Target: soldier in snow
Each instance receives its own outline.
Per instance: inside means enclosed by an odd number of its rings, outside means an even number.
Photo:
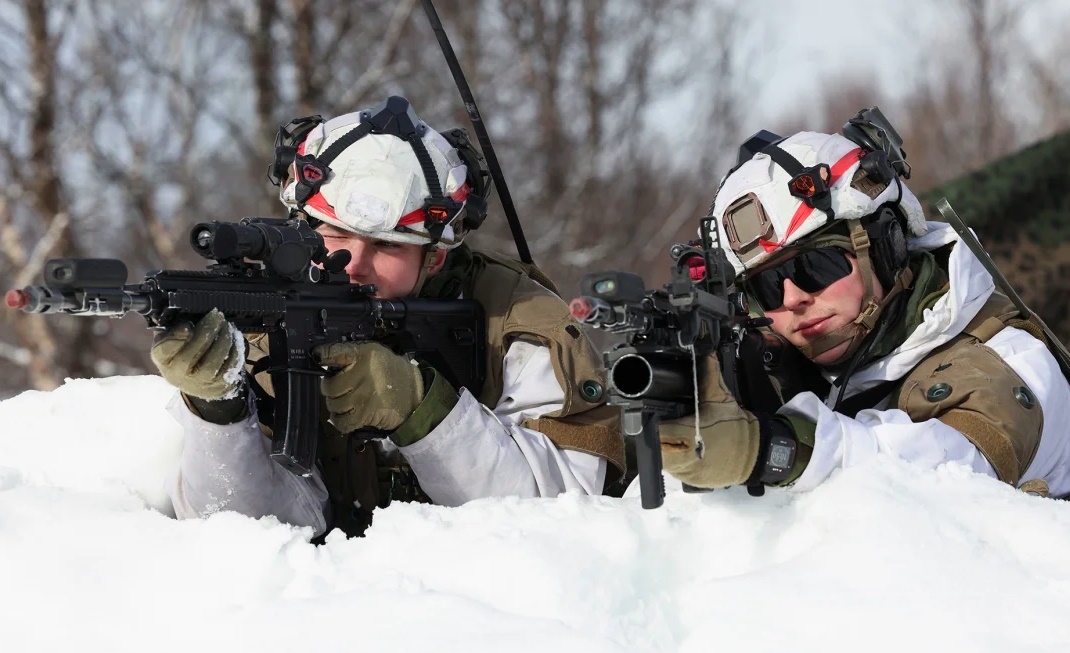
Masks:
[[[804,132],[782,139],[765,131],[764,141],[745,148],[738,166],[723,179],[710,214],[726,239],[725,250],[753,314],[771,319],[770,329],[817,368],[819,382],[786,397],[775,414],[756,414],[743,409],[726,389],[715,357],[704,361],[698,417],[691,416],[661,423],[660,433],[665,469],[691,487],[716,488],[740,484],[790,485],[799,490],[813,489],[838,468],[852,466],[883,452],[930,468],[950,460],[1034,493],[1061,496],[1070,493],[1070,388],[1037,319],[1024,320],[987,270],[948,223],[926,221],[921,205],[902,180],[910,175],[897,135],[877,111],[870,110],[849,121],[840,135]]]
[[[550,497],[569,490],[596,495],[622,475],[624,453],[616,410],[603,404],[604,373],[600,358],[547,278],[533,266],[469,248],[462,240],[483,219],[487,185],[479,165],[480,156],[456,131],[441,134],[418,120],[404,99],[395,97],[377,107],[328,120],[299,120],[280,131],[274,177],[286,208],[313,224],[330,251],[347,250],[353,255],[346,269],[352,283],[376,285],[375,298],[475,299],[485,308],[487,333],[487,379],[479,396],[452,386],[435,367],[404,357],[376,342],[326,344],[312,353],[332,373],[321,381],[325,407],[316,468],[307,478],[293,475],[269,459],[269,419],[258,413],[251,384],[271,396],[270,377],[254,362],[267,356],[266,343],[252,337],[248,342],[216,311],[195,324],[174,328],[158,338],[150,352],[162,375],[182,393],[170,408],[185,430],[185,450],[170,492],[178,517],[199,517],[223,508],[252,516],[271,515],[322,534],[335,527],[355,536],[370,524],[372,510],[396,499],[426,501],[451,507],[489,496]],[[390,437],[369,441],[347,435],[366,426],[390,432]]]

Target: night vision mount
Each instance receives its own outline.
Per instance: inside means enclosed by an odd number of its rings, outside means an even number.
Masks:
[[[906,153],[903,147],[903,140],[878,107],[874,106],[860,111],[841,128],[841,134],[848,139],[871,152],[883,152],[887,157],[889,163],[899,178],[909,179],[911,175],[911,167],[906,161]]]

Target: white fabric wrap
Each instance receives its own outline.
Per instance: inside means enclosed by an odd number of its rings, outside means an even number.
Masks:
[[[330,173],[318,192],[334,212],[323,211],[318,202],[308,202],[303,210],[311,216],[336,227],[368,237],[411,244],[424,244],[430,241],[422,223],[409,224],[409,231],[395,231],[401,218],[422,208],[431,193],[422,168],[411,145],[396,136],[384,134],[368,134],[350,145],[329,163]],[[453,195],[466,183],[467,169],[457,152],[441,134],[421,123],[426,130],[421,139],[428,152],[445,195]],[[318,155],[359,125],[359,112],[342,115],[310,130],[303,144],[303,154]],[[296,181],[280,187],[280,200],[290,209],[296,208]],[[455,235],[452,226],[447,226],[443,233],[443,242],[452,243]]]
[[[771,241],[785,247],[828,225],[827,214],[814,208],[790,236],[786,238],[792,220],[803,201],[791,195],[789,188],[790,175],[766,154],[760,152],[727,176],[715,199],[712,215],[717,219],[719,228],[723,228],[724,213],[735,201],[751,193],[758,198],[771,222],[775,233]],[[851,180],[862,163],[855,160],[831,186],[832,208],[836,219],[857,219],[873,213],[883,204],[896,201],[903,190],[899,206],[906,217],[908,235],[919,236],[927,230],[924,213],[919,201],[904,184],[891,183],[875,199],[851,187]],[[777,146],[791,155],[805,168],[824,163],[831,168],[843,157],[859,147],[843,136],[811,132],[801,132],[785,139]],[[750,250],[744,262],[725,244],[725,251],[737,275],[759,265],[777,250],[767,251],[761,247]]]
[[[838,468],[851,466],[883,453],[928,467],[954,461],[996,478],[996,471],[963,434],[935,419],[915,424],[901,409],[878,409],[861,410],[854,419],[831,411],[836,392],[831,393],[827,404],[812,393],[800,393],[781,409],[781,413],[803,417],[817,424],[815,446],[809,465],[792,488],[801,491],[813,489]],[[986,343],[1028,384],[1043,411],[1044,424],[1038,451],[1020,480],[1045,479],[1053,497],[1070,493],[1070,405],[1070,391],[1057,362],[1042,342],[1022,330],[1006,327]],[[964,244],[954,247],[949,262],[950,290],[925,312],[923,322],[902,345],[887,356],[858,371],[849,380],[846,398],[887,380],[900,379],[933,350],[961,332],[996,288],[991,276]],[[943,223],[929,223],[927,235],[910,243],[913,250],[929,250],[959,239],[950,226]]]
[[[493,410],[480,404],[466,389],[461,392],[458,403],[442,423],[420,441],[399,450],[415,472],[422,489],[437,505],[454,506],[479,498],[503,496],[550,497],[569,491],[600,495],[606,474],[606,460],[587,453],[558,449],[543,433],[518,426],[523,419],[536,417],[561,408],[565,396],[555,376],[548,349],[540,344],[519,340],[510,345],[503,362],[503,395]],[[255,413],[240,423],[225,426],[208,423],[192,414],[177,395],[169,409],[184,428],[185,442],[180,465],[168,488],[178,518],[200,517],[225,509],[255,517],[273,515],[285,523],[312,527],[318,535],[326,529],[327,491],[318,470],[308,477],[296,477],[269,459],[270,441],[260,432]],[[390,441],[382,441],[380,447],[394,449]]]

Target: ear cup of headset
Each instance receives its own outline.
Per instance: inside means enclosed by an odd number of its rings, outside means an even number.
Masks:
[[[875,183],[884,184],[889,184],[895,177],[895,172],[891,164],[887,153],[882,150],[876,150],[867,153],[860,159],[860,167],[865,172],[867,177]]]
[[[882,148],[863,130],[851,122],[847,122],[842,128],[840,133],[844,137],[870,152],[881,151]]]
[[[897,273],[907,264],[908,254],[905,234],[899,218],[893,209],[884,206],[865,228],[870,240],[871,261],[879,282],[886,291],[894,285]]]
[[[486,173],[482,155],[474,148],[466,131],[462,128],[455,128],[440,133],[456,150],[467,169],[467,182],[472,190],[466,201],[466,214],[464,218],[464,229],[469,230],[477,229],[485,220],[487,213],[487,198],[489,194],[488,174]]]
[[[289,168],[293,163],[296,157],[297,151],[296,147],[284,145],[276,146],[269,178],[274,182],[275,178],[281,183],[285,181],[288,176]]]

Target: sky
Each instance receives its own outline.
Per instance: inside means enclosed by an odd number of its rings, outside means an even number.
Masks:
[[[920,0],[861,2],[854,0],[822,0],[805,4],[790,0],[766,0],[744,4],[743,10],[749,38],[743,40],[758,50],[752,58],[755,98],[744,118],[743,131],[748,134],[776,123],[782,116],[817,111],[820,107],[820,92],[827,84],[867,77],[874,78],[890,99],[902,98],[917,82],[931,74],[935,60],[954,56],[965,47],[969,35],[957,1],[924,2]],[[1015,36],[1008,36],[1004,42],[1010,51],[1011,79],[1025,76],[1025,49],[1042,57],[1070,35],[1070,2],[1059,0],[996,0],[993,6],[1025,8]]]
[[[160,377],[115,377],[71,381],[51,392],[29,391],[0,403],[0,650],[7,652],[133,651],[466,651],[599,652],[620,651],[821,651],[1065,651],[1070,635],[1070,503],[1029,496],[955,465],[925,471],[885,457],[838,473],[812,493],[798,494],[774,489],[755,499],[740,488],[698,495],[671,492],[661,509],[644,511],[636,498],[616,499],[569,494],[555,499],[485,499],[455,509],[400,503],[378,513],[366,537],[347,540],[336,532],[319,548],[308,543],[311,533],[268,518],[256,520],[225,511],[196,520],[175,521],[164,487],[181,451],[181,430],[163,410],[173,391]]]

